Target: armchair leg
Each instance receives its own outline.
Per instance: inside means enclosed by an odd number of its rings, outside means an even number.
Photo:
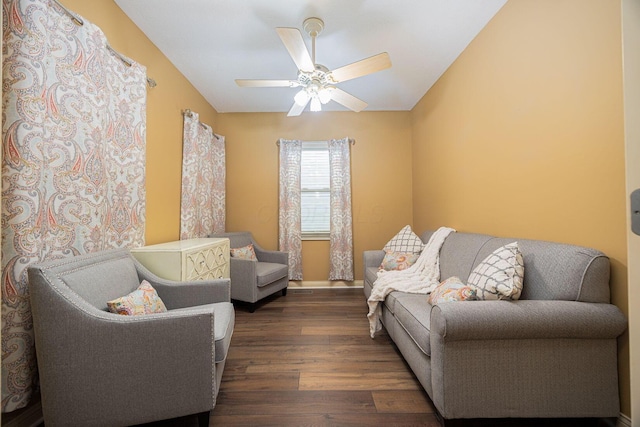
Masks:
[[[289,288],[284,287],[286,288],[282,289],[282,296],[286,296],[287,294],[287,289]]]
[[[205,412],[202,412],[197,414],[198,422],[198,427],[209,427],[210,410]]]
[[[256,309],[257,303],[250,303],[249,307],[249,311],[250,313],[254,313]]]

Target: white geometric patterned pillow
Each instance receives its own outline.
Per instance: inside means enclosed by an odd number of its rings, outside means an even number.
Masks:
[[[406,225],[384,246],[383,250],[404,253],[420,253],[425,246],[421,239],[412,231],[410,226]]]
[[[517,241],[497,249],[483,260],[473,271],[469,277],[467,285],[474,287],[477,291],[477,296],[479,300],[515,300],[519,299],[523,287],[524,269],[523,257],[518,247]]]

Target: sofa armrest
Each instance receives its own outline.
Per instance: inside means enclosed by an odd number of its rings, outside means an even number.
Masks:
[[[431,316],[432,346],[435,339],[447,342],[469,340],[578,338],[587,339],[608,339],[618,337],[626,328],[627,321],[619,308],[611,304],[550,300],[523,300],[519,301],[469,301],[443,304],[432,307]]]
[[[379,267],[383,260],[386,253],[382,250],[369,250],[363,252],[363,261],[365,269],[369,267]]]
[[[161,278],[150,271],[134,258],[134,262],[138,275],[140,281],[147,280],[156,290],[168,310],[220,302],[230,302],[231,298],[230,289],[230,279],[222,279],[198,281],[190,281],[178,282]]]

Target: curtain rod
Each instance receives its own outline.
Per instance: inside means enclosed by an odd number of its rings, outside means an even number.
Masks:
[[[212,133],[215,138],[219,140],[219,136],[215,134],[212,127],[198,120],[198,122],[205,130],[211,129]],[[192,110],[188,109],[184,109],[186,110],[182,110],[182,114],[191,118],[193,118],[193,114]]]
[[[84,20],[80,16],[73,12],[63,5],[57,0],[53,0],[54,3],[61,8],[64,13],[77,25],[80,26],[84,26]],[[106,48],[116,55],[126,66],[130,67],[133,65],[134,61],[113,49],[107,41]],[[153,79],[149,77],[146,77],[147,83],[150,88],[153,88],[157,86],[157,82]]]
[[[356,144],[356,141],[355,140],[351,138],[347,138],[351,146]],[[280,144],[280,139],[276,140],[276,145],[279,146]],[[303,142],[325,142],[323,141],[300,141]]]

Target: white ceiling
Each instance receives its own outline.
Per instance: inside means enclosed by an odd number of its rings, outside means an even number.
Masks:
[[[296,88],[239,88],[234,79],[297,79],[297,69],[276,32],[275,27],[294,27],[300,29],[311,52],[311,40],[302,29],[302,22],[309,17],[320,17],[326,24],[316,43],[316,62],[333,69],[385,51],[391,56],[392,68],[339,84],[340,88],[369,103],[366,111],[410,110],[504,4],[506,0],[213,0],[113,0],[186,77],[218,112],[287,112],[292,104]],[[322,110],[345,111],[344,107],[331,101]],[[152,67],[147,73],[153,77]]]

